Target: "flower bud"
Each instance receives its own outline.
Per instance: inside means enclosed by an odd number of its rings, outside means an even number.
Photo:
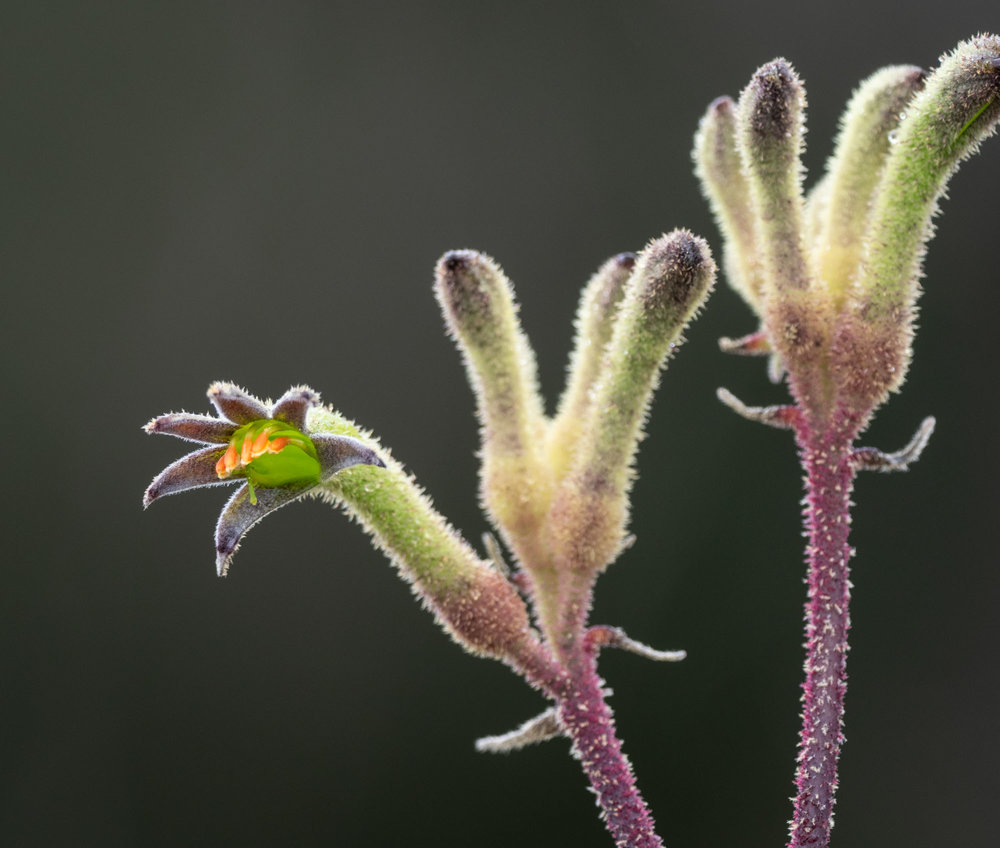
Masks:
[[[622,253],[606,262],[593,276],[584,289],[575,321],[576,339],[568,370],[567,385],[548,433],[548,456],[556,480],[561,479],[567,471],[582,427],[592,403],[592,391],[600,375],[605,351],[613,332],[615,319],[628,280],[636,262],[634,253]]]
[[[915,66],[891,66],[880,70],[861,83],[846,107],[834,153],[828,165],[828,192],[816,241],[819,275],[832,294],[834,312],[839,312],[851,284],[855,282],[875,191],[891,147],[891,142],[907,103],[924,84],[926,73]]]
[[[739,130],[737,136],[755,214],[764,280],[762,312],[771,345],[797,383],[797,392],[806,404],[819,409],[826,401],[818,390],[823,381],[818,372],[829,335],[829,300],[815,277],[805,243],[801,154],[803,146],[805,93],[801,82],[787,61],[777,59],[759,69],[739,99],[738,112]]]
[[[550,474],[544,458],[546,424],[538,389],[535,357],[519,323],[511,285],[494,260],[475,251],[450,251],[438,262],[435,289],[449,328],[463,354],[469,378],[475,392],[482,429],[482,453],[481,486],[483,502],[498,529],[521,560],[542,561],[539,527],[550,500]]]
[[[893,134],[891,148],[878,187],[867,230],[852,309],[842,322],[834,342],[832,364],[842,396],[853,404],[875,406],[902,383],[909,363],[922,256],[933,231],[932,221],[948,181],[960,163],[977,150],[980,142],[995,132],[1000,118],[1000,37],[980,36],[960,44],[928,77],[924,88],[907,105],[905,118]]]
[[[601,376],[594,388],[593,399],[582,425],[570,472],[561,485],[551,515],[559,568],[592,573],[604,567],[617,553],[623,541],[627,516],[627,494],[631,481],[630,467],[639,441],[646,411],[665,359],[678,347],[683,329],[698,310],[713,285],[716,268],[707,244],[687,231],[679,230],[651,242],[637,260],[616,317],[613,335],[605,353]]]
[[[697,175],[724,237],[723,268],[730,286],[739,293],[753,310],[760,316],[763,281],[760,265],[759,246],[749,184],[744,173],[737,138],[736,105],[730,97],[720,97],[714,101],[701,121],[696,135],[693,156]]]

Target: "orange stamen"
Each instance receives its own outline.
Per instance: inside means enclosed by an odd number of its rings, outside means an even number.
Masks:
[[[220,459],[216,466],[216,471],[219,477],[224,477],[229,476],[239,463],[239,457],[236,448],[231,443],[226,452]]]
[[[243,442],[242,441],[240,461],[242,465],[247,465],[252,461],[253,457],[252,451],[253,449],[253,440],[244,435]]]
[[[272,453],[278,453],[287,445],[289,441],[288,437],[278,437],[269,442],[267,450]]]
[[[254,459],[265,452],[268,441],[268,437],[269,433],[268,429],[264,429],[257,437],[254,441],[252,447],[252,453]]]

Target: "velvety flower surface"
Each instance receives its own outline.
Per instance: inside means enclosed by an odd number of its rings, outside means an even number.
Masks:
[[[209,387],[208,396],[220,417],[174,412],[153,419],[143,428],[149,433],[166,434],[208,446],[192,451],[163,470],[146,489],[143,502],[146,507],[161,497],[197,487],[241,483],[222,510],[216,528],[217,573],[224,575],[243,535],[267,514],[301,497],[337,472],[358,464],[385,467],[375,452],[353,437],[307,432],[306,425],[308,411],[319,403],[319,394],[304,385],[290,389],[276,403],[265,403],[232,383],[218,382]]]

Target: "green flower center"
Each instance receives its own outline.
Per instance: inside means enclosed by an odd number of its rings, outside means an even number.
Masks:
[[[235,431],[226,450],[216,464],[216,472],[220,480],[242,475],[248,481],[252,505],[257,502],[254,486],[269,488],[294,486],[319,482],[321,469],[316,449],[309,437],[286,422],[272,419],[262,419],[242,426]]]

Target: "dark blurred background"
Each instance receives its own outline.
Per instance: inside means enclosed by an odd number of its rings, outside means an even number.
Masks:
[[[225,492],[213,489],[170,499],[143,515],[139,497],[151,477],[186,448],[139,430],[152,415],[182,408],[206,412],[209,381],[229,378],[269,397],[300,381],[380,435],[471,540],[487,528],[477,506],[476,428],[471,394],[430,292],[434,261],[447,248],[475,247],[496,256],[515,283],[550,404],[560,389],[579,286],[605,258],[680,225],[720,242],[689,166],[692,134],[707,104],[720,93],[737,94],[758,64],[784,54],[805,78],[810,100],[807,167],[819,175],[843,105],[859,79],[887,63],[935,64],[939,54],[977,31],[1000,28],[995,4],[962,0],[949,3],[672,3],[5,2],[0,22],[3,110],[2,334],[6,468],[0,634],[0,839],[4,845],[265,845],[608,846],[610,842],[565,741],[498,758],[473,752],[476,736],[508,730],[543,707],[540,698],[499,664],[470,658],[444,637],[354,525],[316,501],[283,510],[251,533],[226,581],[215,577],[211,533]],[[929,256],[914,365],[904,391],[881,411],[865,442],[896,450],[927,413],[939,422],[926,456],[907,475],[863,476],[856,490],[853,654],[835,846],[932,846],[992,843],[997,779],[1000,450],[996,370],[1000,291],[996,256],[1000,141],[992,140],[954,179]],[[782,401],[759,361],[721,356],[715,339],[755,328],[740,300],[721,284],[663,380],[640,456],[633,528],[639,541],[600,581],[594,616],[660,648],[687,648],[689,660],[667,667],[610,651],[601,657],[628,754],[669,846],[784,845],[798,723],[802,598],[801,486],[790,436],[743,422],[714,400],[720,384],[754,404]]]

